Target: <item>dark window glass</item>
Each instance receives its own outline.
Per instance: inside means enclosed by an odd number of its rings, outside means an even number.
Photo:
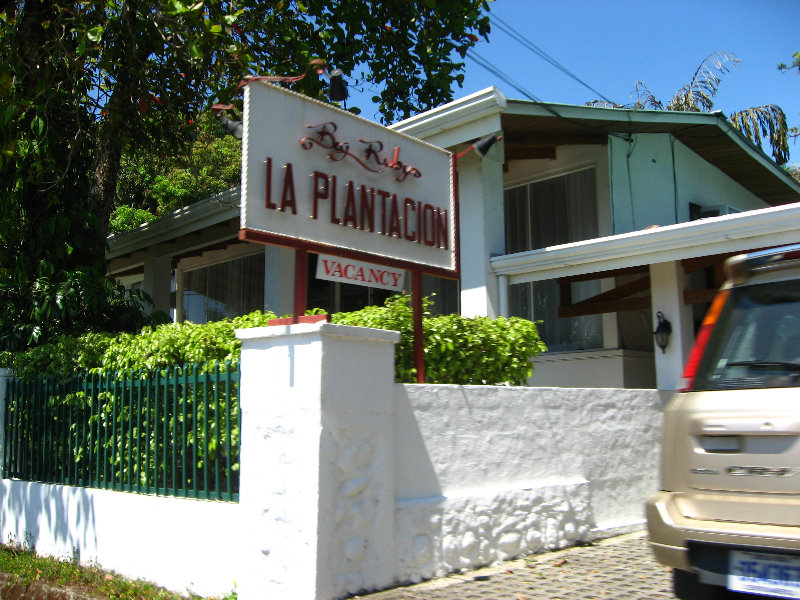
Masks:
[[[694,390],[710,390],[794,387],[800,384],[800,280],[789,280],[759,284],[738,286],[733,288],[705,349],[694,384]]]

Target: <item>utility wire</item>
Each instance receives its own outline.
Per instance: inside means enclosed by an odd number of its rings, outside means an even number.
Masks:
[[[525,88],[521,86],[518,82],[505,73],[489,61],[478,54],[472,49],[467,50],[467,57],[499,79],[511,86],[530,100],[536,103],[545,110],[554,116],[568,122],[572,123],[582,129],[593,131],[593,128],[580,121],[566,117],[558,112],[549,104],[543,101]],[[613,133],[608,134],[630,142],[628,137]]]
[[[490,18],[499,28],[513,39],[528,49],[536,55],[598,96],[610,104],[618,105],[596,89],[595,89],[555,59],[542,49],[520,33],[510,25],[493,13]]]
[[[480,66],[487,70],[494,76],[511,86],[522,94],[527,98],[535,102],[543,104],[542,100],[526,89],[522,87],[519,83],[490,62],[476,53],[472,48],[467,51],[467,56]]]

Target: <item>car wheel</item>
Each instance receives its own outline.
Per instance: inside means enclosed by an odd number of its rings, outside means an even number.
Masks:
[[[673,587],[676,598],[683,600],[721,600],[727,597],[727,590],[724,588],[707,584],[700,582],[696,573],[677,569],[673,569]]]

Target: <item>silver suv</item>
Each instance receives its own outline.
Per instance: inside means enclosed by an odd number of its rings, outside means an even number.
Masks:
[[[800,244],[733,257],[725,263],[727,281],[716,297],[700,329],[684,373],[684,389],[674,397],[666,408],[662,438],[661,491],[647,499],[646,510],[651,547],[658,561],[673,568],[675,595],[681,599],[727,597],[736,592],[783,598],[800,598],[800,388]]]

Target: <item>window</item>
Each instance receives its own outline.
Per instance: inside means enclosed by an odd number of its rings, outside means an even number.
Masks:
[[[262,310],[264,302],[264,252],[259,253],[183,272],[182,307],[183,320],[202,323],[245,314],[257,310]]]
[[[515,253],[598,237],[598,222],[595,177],[595,169],[591,168],[509,189],[504,194],[505,213],[506,253]],[[556,280],[509,285],[509,307],[511,315],[543,321],[539,326],[540,333],[550,351],[582,350],[602,347],[602,315],[594,315],[562,319],[557,316],[560,303],[559,290]],[[572,301],[578,301],[600,293],[600,281],[572,283]]]
[[[595,179],[595,169],[591,168],[569,174],[509,189],[504,193],[506,233],[506,253],[514,253],[598,237],[598,222]]]

